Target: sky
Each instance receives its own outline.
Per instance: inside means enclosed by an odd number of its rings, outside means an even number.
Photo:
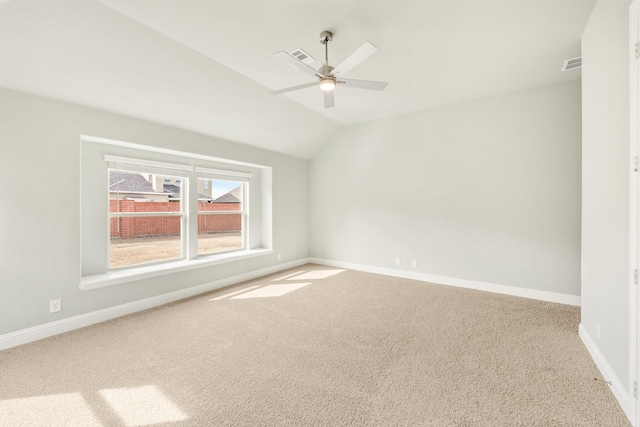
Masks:
[[[213,183],[212,195],[211,197],[215,199],[240,186],[241,183],[233,181],[214,180]]]

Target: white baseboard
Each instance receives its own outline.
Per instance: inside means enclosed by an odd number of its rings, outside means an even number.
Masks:
[[[629,420],[633,420],[630,413],[629,394],[626,388],[616,375],[602,354],[594,341],[583,326],[581,323],[579,326],[579,335],[584,344],[602,375],[605,380],[611,383],[609,387]]]
[[[453,286],[521,297],[575,306],[580,306],[581,303],[580,296],[509,286],[463,279],[447,277],[407,271],[352,263],[311,257],[308,261],[318,264],[378,274],[404,278],[437,284]]]
[[[0,336],[0,350],[6,349],[77,329],[165,304],[218,289],[305,264],[309,262],[308,257],[294,261],[280,264],[262,269],[229,277],[212,282],[172,292],[159,295],[128,303],[40,325]]]

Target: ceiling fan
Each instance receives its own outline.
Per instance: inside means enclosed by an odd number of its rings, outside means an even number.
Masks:
[[[325,108],[331,108],[335,106],[334,91],[337,85],[353,88],[383,91],[389,83],[385,82],[371,81],[341,78],[341,75],[353,68],[377,51],[377,48],[367,41],[363,44],[336,67],[330,66],[328,62],[328,44],[333,40],[333,34],[329,31],[323,31],[320,35],[320,41],[325,47],[325,63],[317,70],[284,51],[276,52],[275,56],[284,60],[294,67],[317,78],[317,81],[311,82],[270,92],[275,95],[302,89],[313,86],[319,86],[323,93],[324,97],[324,104]]]

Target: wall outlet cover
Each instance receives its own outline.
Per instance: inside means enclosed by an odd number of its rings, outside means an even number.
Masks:
[[[53,313],[61,311],[61,299],[57,299],[53,300],[50,300],[50,313]]]

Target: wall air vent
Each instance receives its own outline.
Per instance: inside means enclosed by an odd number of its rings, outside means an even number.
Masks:
[[[293,56],[302,62],[306,64],[310,64],[316,61],[313,57],[310,56],[310,55],[300,48],[297,49],[291,52],[288,53]]]
[[[572,69],[581,68],[582,64],[582,57],[578,57],[574,58],[565,60],[562,68],[561,71],[567,71]]]

